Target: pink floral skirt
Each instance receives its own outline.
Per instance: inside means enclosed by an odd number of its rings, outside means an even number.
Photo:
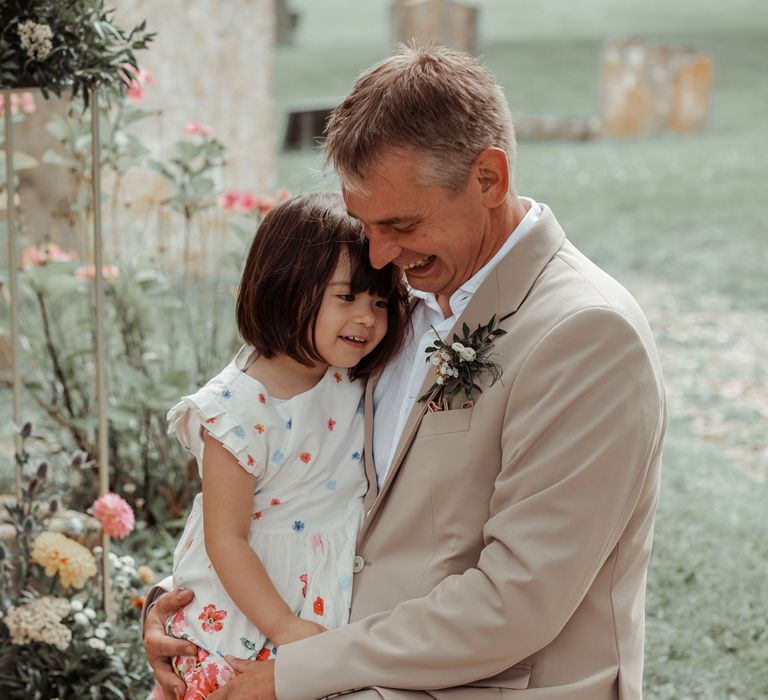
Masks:
[[[194,656],[177,656],[172,659],[172,666],[177,675],[186,683],[186,692],[183,700],[203,700],[239,674],[222,658],[211,654],[205,650],[198,647]],[[149,700],[164,700],[164,695],[162,690],[157,684],[149,696]]]

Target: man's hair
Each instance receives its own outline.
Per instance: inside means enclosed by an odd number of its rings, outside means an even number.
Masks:
[[[347,254],[350,265],[351,294],[367,292],[388,300],[388,329],[381,343],[350,371],[351,377],[364,377],[383,367],[399,348],[408,327],[409,308],[406,289],[399,269],[391,263],[378,270],[370,265],[367,240],[363,234],[361,223],[348,215],[341,196],[336,194],[305,194],[290,199],[271,210],[258,228],[247,257],[237,295],[236,318],[240,336],[266,358],[282,353],[308,366],[325,360],[318,353],[315,342],[315,325],[325,291],[342,255]]]
[[[471,165],[482,150],[493,146],[506,151],[512,184],[516,145],[510,112],[501,88],[479,60],[465,53],[438,46],[420,48],[401,46],[395,54],[362,74],[355,83],[351,92],[335,110],[327,123],[325,145],[326,163],[332,164],[345,188],[362,191],[371,168],[382,155],[404,149],[418,152],[425,184],[441,185],[457,192],[465,185]]]

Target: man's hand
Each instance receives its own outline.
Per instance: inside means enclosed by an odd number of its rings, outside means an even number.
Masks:
[[[178,655],[193,655],[196,651],[195,646],[189,642],[168,636],[165,629],[165,622],[169,616],[189,603],[194,596],[191,590],[174,590],[165,593],[160,596],[146,617],[144,628],[144,646],[148,661],[154,672],[157,682],[163,689],[167,700],[183,697],[186,689],[184,682],[173,672],[169,658]]]
[[[240,675],[209,696],[210,700],[276,700],[274,672],[274,661],[250,661],[227,656],[226,660]]]

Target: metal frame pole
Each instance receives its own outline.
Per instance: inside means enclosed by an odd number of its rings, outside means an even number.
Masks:
[[[13,146],[12,89],[7,89],[3,91],[4,97],[6,181],[6,203],[10,300],[11,361],[13,392],[13,420],[19,430],[21,426],[21,399],[22,385],[19,364],[20,353],[18,311],[18,258],[15,201],[15,179],[13,161],[14,144]],[[21,464],[17,459],[15,469],[16,497],[18,503],[21,498],[22,476]],[[15,451],[17,455],[21,453],[21,436],[18,431],[15,436]]]
[[[99,90],[95,86],[91,91],[92,165],[93,242],[94,246],[95,280],[95,347],[96,393],[98,420],[98,449],[99,491],[101,496],[109,492],[109,463],[107,421],[107,400],[105,370],[106,357],[104,335],[104,306],[103,247],[101,207],[100,127]],[[102,528],[102,573],[103,603],[106,616],[110,621],[114,616],[111,595],[109,558],[110,538]]]

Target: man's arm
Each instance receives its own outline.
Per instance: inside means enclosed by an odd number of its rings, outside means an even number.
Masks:
[[[278,700],[301,700],[372,685],[414,689],[453,687],[495,675],[549,644],[573,615],[630,519],[663,431],[663,400],[660,379],[637,332],[621,315],[605,307],[579,311],[548,332],[531,353],[513,381],[501,436],[502,462],[483,535],[485,545],[476,567],[445,579],[423,598],[405,601],[389,612],[377,614],[314,638],[283,646],[275,662]]]

